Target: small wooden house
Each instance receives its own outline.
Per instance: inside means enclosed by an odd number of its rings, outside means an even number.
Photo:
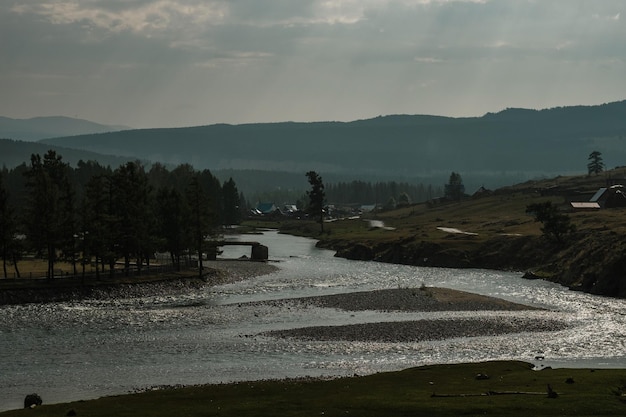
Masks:
[[[612,186],[600,188],[591,198],[589,201],[583,202],[570,202],[573,209],[594,209],[607,208],[626,207],[626,190],[623,185],[612,185]]]

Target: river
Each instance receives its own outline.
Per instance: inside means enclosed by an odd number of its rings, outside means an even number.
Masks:
[[[307,376],[361,375],[434,363],[449,363],[498,359],[511,359],[537,362],[536,357],[545,357],[540,365],[556,367],[626,367],[626,301],[599,297],[571,291],[552,283],[520,279],[522,274],[496,271],[429,268],[335,259],[333,251],[316,249],[314,240],[278,234],[271,231],[244,240],[257,240],[269,247],[271,260],[280,268],[279,272],[231,284],[208,288],[184,295],[107,301],[86,301],[0,307],[0,410],[20,408],[25,395],[34,392],[42,396],[45,403],[63,402],[124,393],[162,385],[214,383],[247,380]],[[556,318],[568,321],[572,327],[549,334],[526,333],[493,337],[463,338],[433,342],[403,343],[305,342],[261,336],[260,332],[309,326],[473,316],[482,314]],[[545,308],[545,311],[428,313],[348,312],[316,308],[291,309],[245,302],[390,288],[418,287],[422,284],[463,290]],[[227,247],[223,257],[237,257],[248,253],[249,247]]]

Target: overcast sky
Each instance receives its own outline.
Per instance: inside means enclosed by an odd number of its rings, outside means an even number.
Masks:
[[[0,115],[17,118],[58,115],[82,118],[102,123],[144,127],[166,127],[224,123],[291,121],[354,120],[390,114],[432,114],[452,116],[478,116],[510,107],[541,108],[579,104],[598,104],[626,99],[626,0],[613,0],[171,0],[0,0]]]

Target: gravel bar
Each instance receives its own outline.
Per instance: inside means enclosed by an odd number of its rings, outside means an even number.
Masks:
[[[567,327],[566,323],[558,320],[502,317],[495,317],[491,318],[483,318],[424,320],[369,323],[338,326],[318,326],[267,332],[263,335],[278,337],[286,337],[304,340],[329,341],[371,342],[382,342],[403,343],[469,337],[492,336],[526,332],[544,332],[561,330]]]
[[[478,310],[495,311],[506,311],[537,310],[537,308],[515,303],[500,299],[451,289],[432,287],[425,287],[421,288],[408,288],[388,289],[340,294],[325,296],[290,299],[289,302],[328,308],[334,308],[349,311],[375,310],[382,311],[474,311]]]
[[[205,261],[205,267],[222,272],[213,276],[209,280],[210,285],[217,285],[231,283],[273,273],[279,269],[277,266],[270,263],[247,260],[223,260],[219,259],[211,261]]]
[[[450,289],[430,287],[426,288],[409,288],[389,289],[322,296],[269,301],[262,303],[283,306],[305,307],[309,306],[354,311],[371,310],[393,312],[424,312],[469,311],[483,312],[481,317],[435,319],[366,323],[335,326],[319,326],[264,332],[265,336],[323,341],[394,342],[398,343],[470,337],[491,336],[528,332],[547,332],[563,330],[569,326],[565,321],[551,318],[535,318],[508,316],[490,316],[484,312],[494,311],[515,311],[542,310],[535,307],[509,302],[505,300]]]

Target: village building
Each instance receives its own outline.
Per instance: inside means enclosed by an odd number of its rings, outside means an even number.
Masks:
[[[588,201],[578,202],[573,201],[570,203],[572,208],[577,209],[602,209],[609,208],[626,207],[626,190],[623,185],[616,184],[608,187],[603,187],[596,191],[596,192]]]
[[[253,214],[260,215],[268,215],[276,213],[278,211],[280,212],[279,208],[272,202],[267,202],[263,203],[258,203],[254,209],[253,210]]]

